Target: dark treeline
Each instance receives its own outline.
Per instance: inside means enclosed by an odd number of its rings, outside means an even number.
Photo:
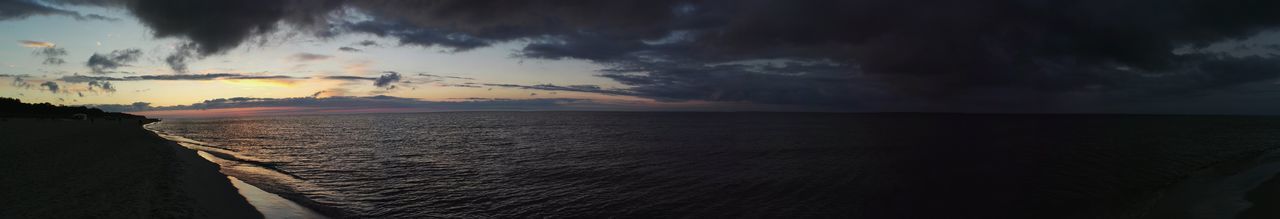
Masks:
[[[84,114],[91,118],[118,119],[145,119],[147,117],[129,114],[112,112],[106,112],[99,109],[80,106],[66,106],[54,105],[50,103],[24,103],[17,99],[0,97],[0,117],[24,117],[47,118],[71,118],[76,114]]]

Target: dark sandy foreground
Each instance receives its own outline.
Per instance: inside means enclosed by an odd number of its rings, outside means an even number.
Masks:
[[[1280,189],[1280,176],[1275,176],[1248,193],[1247,200],[1251,202],[1252,206],[1240,214],[1238,218],[1257,218],[1261,219],[1266,218],[1276,218],[1280,217]]]
[[[193,151],[161,138],[146,130],[136,121],[84,121],[17,119],[0,120],[0,218],[263,218],[219,172],[216,165],[201,158]]]

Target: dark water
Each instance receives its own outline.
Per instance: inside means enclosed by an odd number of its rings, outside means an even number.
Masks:
[[[1022,218],[1138,217],[1147,213],[1162,190],[1200,169],[1256,155],[1280,144],[1280,120],[1265,117],[1155,116],[877,114],[733,113],[479,112],[172,120],[150,126],[155,130],[192,139],[189,144],[227,158],[225,172],[271,192],[298,199],[331,215],[346,217],[413,218],[428,217],[733,217]]]

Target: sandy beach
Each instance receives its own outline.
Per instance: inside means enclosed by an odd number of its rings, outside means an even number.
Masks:
[[[1280,198],[1275,194],[1280,194],[1280,176],[1274,176],[1248,193],[1247,199],[1252,203],[1251,207],[1241,213],[1238,218],[1275,218],[1280,217],[1280,208],[1273,207],[1280,203]]]
[[[1280,193],[1280,155],[1271,159],[1266,160],[1267,167],[1270,171],[1260,175],[1256,181],[1263,181],[1247,192],[1245,198],[1251,205],[1239,214],[1236,218],[1280,218],[1280,209],[1274,206],[1280,206],[1280,196],[1276,195]],[[1265,178],[1265,181],[1260,180]]]
[[[0,177],[0,207],[0,218],[262,218],[263,216],[241,196],[226,177],[218,172],[218,167],[200,157],[193,151],[159,137],[143,128],[137,120],[113,121],[87,121],[10,118],[0,122]]]

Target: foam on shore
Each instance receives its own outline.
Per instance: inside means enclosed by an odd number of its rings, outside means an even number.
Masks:
[[[1256,215],[1260,213],[1255,206],[1271,206],[1276,203],[1255,203],[1259,199],[1251,197],[1260,195],[1259,189],[1267,187],[1267,184],[1276,184],[1280,181],[1273,180],[1280,172],[1280,151],[1272,150],[1261,153],[1254,157],[1250,157],[1224,163],[1202,170],[1179,182],[1173,184],[1162,193],[1146,218],[1235,218],[1246,215]],[[1274,216],[1275,212],[1270,212],[1269,216]],[[1270,196],[1275,194],[1261,194]],[[1259,217],[1263,218],[1276,218],[1274,217]]]
[[[239,194],[245,197],[248,202],[268,219],[327,218],[326,216],[277,194],[274,194],[232,176],[226,176],[231,183],[238,189]],[[183,137],[162,132],[151,128],[146,128],[159,136],[174,142],[181,148],[196,151],[199,156],[210,163],[217,164],[220,168],[225,170],[230,165],[248,164],[252,166],[236,168],[238,169],[253,168],[263,168],[262,172],[278,173],[276,178],[290,178],[295,177],[274,169],[264,163],[253,158],[241,155],[232,151],[210,146],[205,143]]]

